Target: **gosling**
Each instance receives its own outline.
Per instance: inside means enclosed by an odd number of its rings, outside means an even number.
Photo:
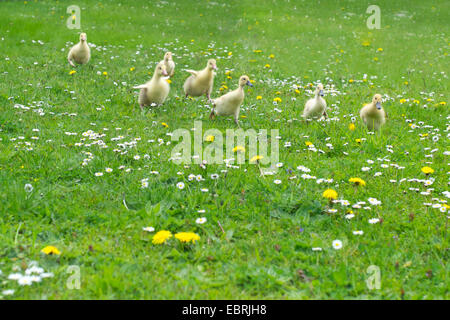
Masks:
[[[205,94],[209,102],[210,100],[210,95],[212,91],[215,73],[214,70],[218,70],[217,69],[216,59],[209,59],[205,68],[201,71],[185,70],[191,74],[186,80],[184,84],[184,90],[186,97],[191,96],[197,97]]]
[[[87,64],[90,59],[90,49],[87,43],[87,34],[85,33],[81,33],[80,36],[80,42],[71,48],[68,55],[68,61],[71,66],[75,67],[75,65],[73,61],[78,64]]]
[[[151,80],[146,83],[145,84],[133,87],[135,89],[140,89],[139,99],[138,101],[142,111],[143,107],[154,104],[158,105],[162,105],[166,99],[169,93],[170,89],[169,84],[165,78],[168,74],[165,65],[159,62],[157,66],[156,66],[154,74]]]
[[[326,106],[327,108],[326,101],[322,98],[324,95],[323,90],[323,86],[320,82],[316,88],[315,93],[315,97],[308,100],[305,105],[302,117],[306,119],[319,119],[323,115],[324,115],[326,119],[328,116],[326,112]]]
[[[371,103],[366,105],[361,109],[360,113],[360,117],[367,127],[369,131],[377,131],[385,124],[386,120],[386,114],[381,104],[382,100],[382,96],[379,94],[375,94]]]

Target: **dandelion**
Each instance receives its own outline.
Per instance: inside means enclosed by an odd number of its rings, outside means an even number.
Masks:
[[[215,138],[215,137],[211,135],[207,135],[209,136],[206,136],[205,141],[209,142],[213,142]]]
[[[422,168],[421,169],[421,170],[424,174],[428,175],[434,173],[434,170],[431,168],[427,166],[426,166]]]
[[[365,186],[366,184],[367,183],[363,180],[359,178],[351,178],[350,177],[349,182],[355,184],[357,186]]]
[[[75,70],[71,70],[69,73],[69,75],[72,75],[76,73],[76,71]]]
[[[232,149],[232,150],[234,153],[239,151],[241,152],[245,152],[245,148],[242,146],[237,146]]]
[[[348,130],[354,131],[356,126],[354,125],[356,124],[350,123],[348,127],[350,129]]]
[[[270,54],[269,57],[270,59],[274,59],[275,58],[274,54]]]
[[[337,250],[341,249],[343,245],[342,246],[342,241],[340,240],[334,240],[332,243],[333,248],[336,250]]]
[[[263,159],[263,156],[257,155],[256,155],[250,159],[250,162],[257,162],[262,159]]]
[[[128,70],[133,71],[135,70],[135,67],[132,67]]]
[[[166,79],[166,82],[170,84],[173,82],[169,79]]]
[[[161,125],[166,128],[170,127],[166,124],[168,123],[162,122]]]
[[[197,218],[195,222],[198,224],[202,224],[206,223],[207,219],[204,217],[200,217],[202,218]]]
[[[194,242],[200,240],[200,238],[197,234],[190,232],[182,232],[175,234],[175,238],[182,242],[183,243],[187,243],[189,242],[196,243]]]
[[[51,255],[55,254],[56,255],[60,255],[61,253],[56,247],[52,246],[47,246],[41,250],[41,252],[47,255]]]
[[[263,67],[266,68],[270,68],[270,64],[267,64]]]
[[[24,188],[26,192],[32,192],[33,190],[33,186],[30,184],[25,184]]]
[[[162,230],[158,232],[153,236],[152,241],[153,244],[162,244],[172,237],[172,233],[170,231],[164,230]]]
[[[277,103],[278,103],[282,102],[282,99],[278,97],[277,97],[272,100]]]
[[[256,100],[261,100],[262,98],[262,96],[258,96],[257,95]]]
[[[382,49],[381,47],[377,49],[377,52],[382,52],[383,51],[383,47]]]
[[[337,193],[335,190],[332,189],[328,189],[324,191],[322,195],[325,198],[329,200],[333,200],[337,199],[338,194]]]
[[[370,46],[370,42],[368,41],[364,41],[363,43],[362,41],[362,46],[366,47]]]

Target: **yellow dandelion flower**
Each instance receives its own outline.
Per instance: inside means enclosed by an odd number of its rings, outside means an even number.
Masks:
[[[107,76],[108,74],[105,70],[103,73],[104,76]]]
[[[228,52],[228,56],[232,56],[232,52]]]
[[[299,94],[300,92],[300,90],[296,89],[295,88],[295,93]]]
[[[362,41],[362,46],[366,47],[370,46],[370,42],[368,41],[364,41],[363,43]]]
[[[184,243],[192,242],[193,244],[196,241],[200,240],[200,236],[192,232],[180,232],[176,234],[175,233],[175,238]]]
[[[353,79],[349,79],[349,83],[353,83],[355,81]]]
[[[382,49],[381,47],[377,49],[378,52],[382,52],[383,51],[383,47]]]
[[[365,186],[366,184],[367,183],[363,180],[359,178],[351,178],[350,177],[349,182],[355,184],[357,186]]]
[[[270,54],[269,57],[270,59],[274,59],[275,58],[274,54]]]
[[[279,103],[277,102],[282,102],[282,99],[278,97],[277,97],[273,99],[273,101]]]
[[[71,70],[69,73],[69,75],[72,75],[76,73],[76,71],[75,70]]]
[[[169,127],[167,123],[163,122],[162,121],[161,125],[166,128],[168,128]]]
[[[172,233],[171,232],[166,230],[163,230],[158,232],[153,236],[152,241],[153,244],[162,244],[172,237]]]
[[[257,50],[253,50],[254,53],[260,53],[263,51],[258,49]]]
[[[253,157],[250,159],[250,162],[255,162],[260,160],[263,159],[263,156],[257,155]]]
[[[427,175],[430,174],[434,173],[434,170],[430,167],[426,166],[422,168],[421,167],[421,171]]]
[[[313,143],[309,141],[307,141],[306,140],[305,145],[309,147],[309,146],[313,145]]]
[[[355,125],[354,123],[350,123],[348,127],[350,129],[348,130],[354,131],[356,126]]]
[[[360,144],[362,140],[358,138],[359,139],[355,139],[355,142],[359,144]]]
[[[270,68],[270,64],[267,64],[263,67],[266,68]]]
[[[325,198],[329,200],[336,199],[338,195],[336,191],[332,189],[328,189],[324,191],[322,195]]]
[[[406,99],[403,98],[402,100],[401,98],[399,102],[402,104],[406,102]]]
[[[439,101],[439,105],[444,106],[446,105],[446,102],[445,101],[441,101],[440,103]]]
[[[61,253],[56,247],[52,246],[47,246],[40,251],[47,255],[51,255],[53,254],[60,255]]]
[[[132,67],[128,70],[133,71],[135,70],[135,67]]]
[[[241,152],[245,152],[245,148],[242,146],[237,146],[233,148],[232,151],[235,152],[239,151]]]
[[[379,61],[378,57],[374,57],[373,60],[375,61]]]
[[[209,142],[213,142],[215,138],[215,137],[211,135],[207,135],[209,136],[206,136],[205,141]]]
[[[171,84],[173,82],[169,79],[165,80],[167,81],[167,83]]]
[[[262,96],[258,96],[257,95],[256,100],[261,100],[262,98]]]

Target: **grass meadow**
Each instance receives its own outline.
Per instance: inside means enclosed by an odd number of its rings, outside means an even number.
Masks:
[[[1,299],[449,299],[448,172],[449,96],[449,1],[280,1],[117,1],[47,1],[0,1],[0,51],[0,293]],[[212,98],[236,88],[240,75],[247,74],[255,86],[246,89],[239,122],[243,130],[278,129],[278,134],[267,138],[280,144],[278,169],[273,175],[262,175],[257,164],[176,164],[169,159],[176,142],[170,139],[175,129],[192,129],[195,121],[202,121],[203,132],[237,128],[231,118],[209,119],[210,106],[204,97],[184,99],[183,84],[189,74],[184,69],[202,70],[210,57],[218,60]],[[172,51],[176,67],[169,96],[163,106],[140,111],[134,86],[147,82],[166,51]],[[370,134],[359,118],[359,110],[380,92],[388,118],[380,133]],[[306,123],[301,117],[305,101],[312,97],[317,82],[324,83],[329,119]],[[86,32],[92,55],[88,64],[72,68],[67,62],[67,52],[78,40],[79,32]],[[155,233],[162,230],[195,233],[201,238],[194,243],[185,244],[172,237],[163,244],[152,243]],[[381,29],[368,29],[366,8],[375,3],[381,10]],[[81,7],[81,29],[69,29],[66,25],[68,5]],[[338,201],[332,202],[322,196],[325,190],[335,190]],[[361,178],[366,184],[357,186],[348,179]],[[52,255],[41,251],[50,245],[56,248]],[[433,173],[423,173],[424,166],[432,169]]]

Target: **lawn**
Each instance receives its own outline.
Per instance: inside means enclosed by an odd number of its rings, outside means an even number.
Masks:
[[[0,298],[5,299],[449,299],[448,170],[449,87],[448,72],[450,1],[375,1],[381,11],[381,29],[368,29],[368,1],[233,1],[47,1],[0,1],[0,234]],[[259,165],[248,160],[243,164],[175,164],[171,159],[176,141],[171,141],[171,133],[178,129],[191,130],[199,120],[204,134],[208,129],[237,129],[231,118],[209,119],[210,107],[205,97],[184,99],[183,84],[189,74],[184,69],[202,70],[209,58],[216,58],[218,67],[212,94],[214,98],[237,87],[239,76],[247,74],[255,87],[247,87],[239,121],[243,130],[268,130],[269,145],[279,144],[278,170],[262,176]],[[137,91],[131,87],[147,82],[166,51],[172,51],[176,67],[168,99],[162,106],[140,111]],[[369,133],[359,118],[359,110],[380,92],[388,118],[380,133]],[[301,117],[305,102],[312,97],[317,82],[324,83],[329,119],[307,123]],[[67,52],[78,40],[80,32],[86,32],[92,56],[88,64],[72,68],[67,61]],[[66,8],[73,4],[81,7],[81,29],[68,29]],[[186,245],[174,237],[178,232],[195,232],[201,239]],[[174,235],[163,244],[153,244],[153,236],[163,229]],[[326,189],[336,190],[338,202],[330,201],[322,196]],[[52,245],[59,251],[48,255],[41,250]],[[349,178],[362,178],[366,185],[354,185]],[[19,280],[28,274],[34,275],[29,283]],[[423,167],[432,167],[433,173],[422,173]],[[203,141],[203,149],[213,142]]]

